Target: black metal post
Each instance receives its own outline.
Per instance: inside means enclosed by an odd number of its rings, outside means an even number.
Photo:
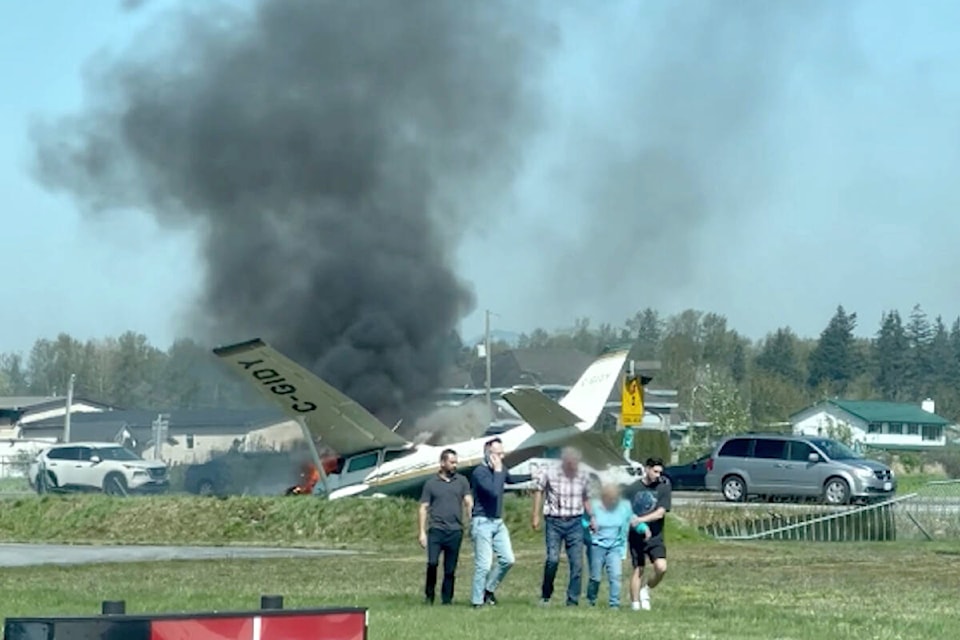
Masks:
[[[102,601],[102,615],[121,615],[125,614],[125,601]]]
[[[278,610],[283,608],[283,595],[261,595],[261,601],[260,608],[264,610],[273,609]]]

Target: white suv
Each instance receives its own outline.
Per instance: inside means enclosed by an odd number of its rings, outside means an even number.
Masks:
[[[168,468],[162,461],[147,461],[128,449],[114,443],[81,442],[54,445],[41,452],[30,466],[28,476],[31,485],[39,494],[51,490],[70,490],[81,491],[100,490],[111,495],[125,495],[129,493],[163,492],[169,488]]]

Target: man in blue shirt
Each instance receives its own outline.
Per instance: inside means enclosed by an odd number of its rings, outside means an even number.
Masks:
[[[484,444],[484,463],[476,468],[472,475],[472,488],[474,501],[472,513],[471,532],[473,541],[475,567],[471,598],[473,608],[496,604],[495,591],[513,565],[515,560],[508,530],[502,518],[504,485],[528,481],[530,476],[512,476],[504,467],[502,441],[497,437]],[[496,567],[490,571],[494,552],[498,559]]]

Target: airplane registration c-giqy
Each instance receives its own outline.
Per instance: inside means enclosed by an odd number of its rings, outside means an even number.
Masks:
[[[400,436],[356,402],[259,338],[250,341],[214,348],[213,352],[288,416],[299,421],[312,450],[329,499],[355,495],[396,495],[418,497],[425,481],[439,471],[440,452],[448,448],[457,451],[460,472],[468,475],[483,462],[483,446],[493,435],[440,445],[416,444]],[[581,450],[584,462],[599,470],[626,463],[622,452],[599,433],[590,430],[599,418],[612,391],[618,384],[629,350],[618,350],[599,356],[562,399],[556,402],[533,387],[513,387],[500,394],[526,422],[498,434],[505,452],[505,466],[509,468],[541,453],[548,448],[572,444]],[[315,439],[337,453],[336,464],[327,469],[316,453]]]

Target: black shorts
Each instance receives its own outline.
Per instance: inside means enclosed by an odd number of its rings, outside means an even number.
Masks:
[[[655,536],[646,541],[642,535],[631,530],[628,537],[628,543],[632,565],[634,568],[643,567],[645,562],[645,557],[650,559],[651,565],[656,559],[666,559],[666,550],[664,541],[662,536]]]

